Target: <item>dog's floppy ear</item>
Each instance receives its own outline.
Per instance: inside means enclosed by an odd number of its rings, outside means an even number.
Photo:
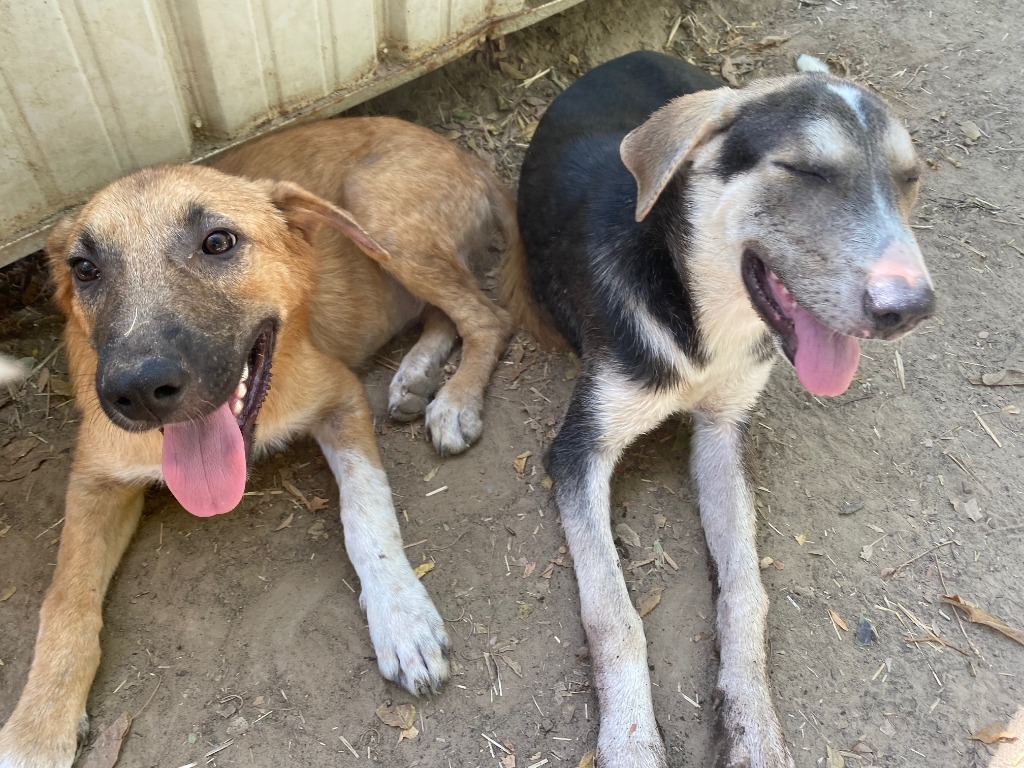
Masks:
[[[739,96],[735,90],[724,88],[702,91],[677,98],[656,112],[646,121],[627,135],[620,144],[620,155],[624,164],[636,179],[638,190],[636,221],[643,221],[672,177],[685,166],[694,151],[731,123]]]
[[[70,239],[77,217],[73,215],[68,215],[59,220],[52,228],[47,238],[45,247],[49,268],[50,279],[55,288],[54,293],[54,301],[66,316],[70,312],[73,289],[66,261],[71,244]]]
[[[285,215],[290,226],[298,229],[308,241],[320,226],[327,225],[332,227],[348,237],[367,255],[376,261],[387,261],[391,255],[366,232],[349,212],[313,194],[290,181],[269,182],[269,198]]]

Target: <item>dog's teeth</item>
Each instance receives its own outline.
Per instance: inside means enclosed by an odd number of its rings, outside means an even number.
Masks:
[[[240,399],[234,401],[231,406],[231,411],[234,416],[238,417],[242,414],[243,408],[243,403]]]
[[[249,368],[248,364],[243,366],[243,370],[240,379],[240,381],[244,383],[248,380],[250,374],[249,372]]]
[[[240,382],[236,388],[235,392],[235,396],[240,400],[244,399],[247,393],[247,387],[244,382]]]

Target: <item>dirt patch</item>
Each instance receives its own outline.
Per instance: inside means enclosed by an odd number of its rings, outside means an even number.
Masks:
[[[1024,369],[1024,218],[1017,193],[1024,165],[1022,36],[1011,1],[926,3],[837,0],[680,6],[656,1],[589,0],[581,6],[359,109],[415,118],[490,158],[511,182],[539,112],[560,88],[592,65],[634,48],[668,49],[739,80],[790,71],[796,54],[811,52],[886,95],[907,121],[927,166],[915,226],[938,288],[941,314],[915,335],[893,346],[870,345],[852,390],[834,401],[812,399],[780,363],[756,417],[749,439],[761,523],[758,540],[770,597],[771,674],[778,707],[798,766],[986,766],[996,747],[969,738],[991,724],[1007,724],[1023,702],[1024,647],[940,601],[954,592],[1016,628],[1022,625],[1024,388],[973,383],[1005,369]],[[447,621],[455,646],[455,675],[443,695],[418,701],[378,677],[358,599],[356,578],[344,554],[333,479],[315,447],[305,443],[259,466],[240,510],[206,522],[187,516],[165,492],[154,492],[107,601],[103,662],[89,701],[94,737],[126,711],[135,716],[119,762],[124,766],[265,765],[511,766],[575,767],[595,742],[597,721],[572,569],[541,463],[572,386],[573,367],[567,357],[544,355],[520,337],[489,390],[484,438],[463,457],[440,460],[417,425],[395,425],[384,417],[388,367],[405,349],[400,342],[365,377],[413,565],[434,562],[424,580]],[[633,445],[615,474],[612,515],[637,535],[621,537],[627,579],[638,598],[661,587],[662,601],[646,616],[655,703],[673,766],[707,765],[713,742],[714,615],[705,548],[687,472],[687,428],[675,420]],[[60,538],[63,494],[75,426],[54,312],[41,296],[37,271],[23,264],[3,273],[0,350],[35,358],[39,368],[17,396],[0,395],[0,720],[11,711],[27,674],[40,604]],[[377,717],[378,707],[414,704],[412,739]],[[493,260],[477,266],[493,287]],[[328,503],[304,504],[288,487]]]

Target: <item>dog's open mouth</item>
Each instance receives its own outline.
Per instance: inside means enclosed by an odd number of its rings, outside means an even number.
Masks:
[[[782,282],[752,250],[746,250],[743,255],[742,266],[743,279],[754,306],[764,320],[781,338],[783,350],[794,366],[797,376],[805,388],[814,395],[838,396],[847,390],[858,367],[860,352],[858,340],[830,329],[796,301]]]
[[[186,510],[195,515],[205,517],[227,512],[236,507],[243,495],[247,476],[247,461],[251,448],[257,416],[269,390],[270,370],[275,338],[275,323],[266,320],[259,328],[235,389],[224,403],[211,414],[193,421],[165,425],[163,432],[162,471],[167,486]]]

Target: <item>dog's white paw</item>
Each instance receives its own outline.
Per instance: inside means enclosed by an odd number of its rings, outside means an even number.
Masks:
[[[750,704],[745,717],[741,718],[738,713],[741,707],[731,706],[726,702],[721,711],[721,726],[723,743],[720,752],[719,765],[723,768],[795,768],[795,763],[786,746],[781,726],[771,706],[761,707]]]
[[[636,724],[619,721],[613,723],[601,723],[596,758],[597,768],[668,768],[665,749],[655,724],[645,727]]]
[[[413,420],[424,414],[431,398],[440,386],[441,370],[439,366],[432,365],[429,360],[420,361],[420,364],[410,363],[407,358],[403,363],[389,385],[389,416],[394,420],[404,422]]]
[[[397,683],[416,696],[438,691],[450,675],[449,664],[450,646],[444,623],[426,590],[409,569],[407,576],[391,584],[383,584],[375,588],[364,585],[360,601],[366,611],[371,639],[382,676]]]
[[[428,433],[439,455],[446,456],[463,452],[479,438],[483,430],[482,403],[478,398],[458,398],[446,386],[427,407],[425,421]]]

